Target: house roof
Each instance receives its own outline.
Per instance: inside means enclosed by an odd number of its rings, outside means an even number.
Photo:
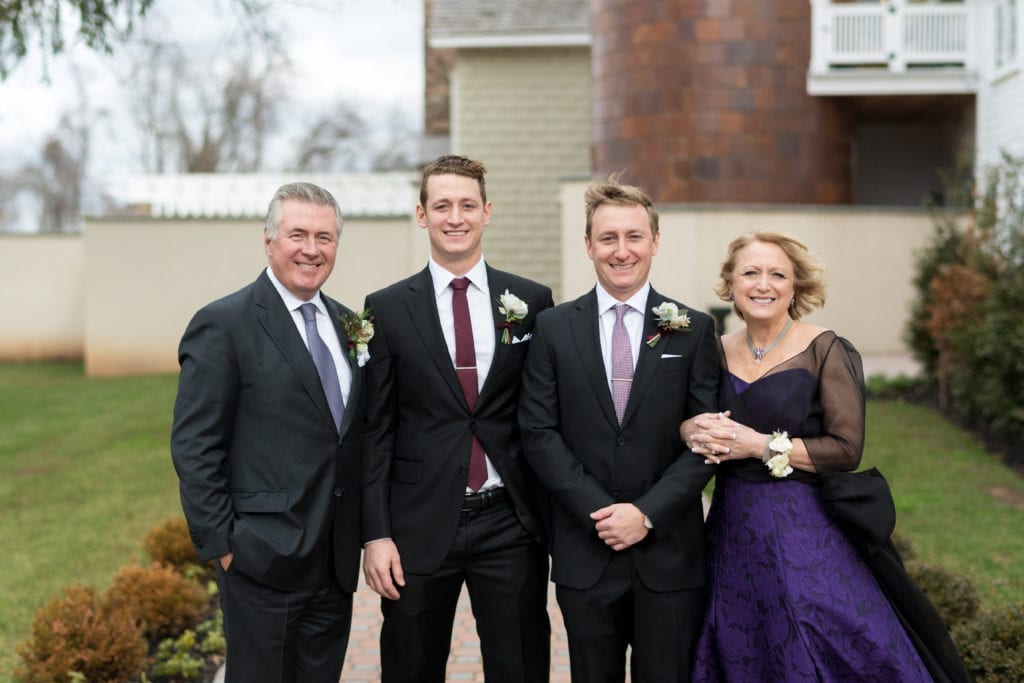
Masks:
[[[590,41],[589,4],[587,0],[520,0],[513,2],[506,0],[476,0],[470,3],[463,0],[435,0],[432,7],[428,29],[429,45],[434,48],[497,47],[588,45]]]
[[[113,178],[105,183],[104,191],[112,215],[145,215],[162,218],[238,218],[265,217],[270,200],[279,187],[290,182],[307,181],[328,189],[336,197],[345,218],[393,218],[410,216],[416,204],[419,175],[411,172],[382,172],[378,173],[311,174],[256,173],[252,174],[145,174]]]

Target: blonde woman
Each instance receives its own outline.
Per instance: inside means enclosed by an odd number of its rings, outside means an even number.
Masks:
[[[781,233],[761,231],[740,236],[729,245],[716,292],[731,303],[746,326],[721,338],[722,371],[719,406],[725,412],[705,414],[682,423],[681,438],[709,463],[719,464],[712,506],[707,521],[708,602],[694,670],[694,681],[896,681],[967,680],[942,624],[933,636],[948,659],[948,677],[922,643],[920,633],[907,629],[851,538],[829,512],[825,489],[832,485],[882,484],[881,502],[892,501],[883,478],[828,474],[855,470],[860,462],[864,438],[865,401],[860,357],[851,345],[832,331],[801,319],[825,301],[823,269],[802,243]],[[920,591],[908,581],[894,549],[891,570],[922,603],[911,606],[912,619],[938,617]],[[879,543],[887,543],[891,527],[882,531]]]

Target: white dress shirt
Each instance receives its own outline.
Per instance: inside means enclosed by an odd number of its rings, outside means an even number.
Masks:
[[[271,268],[267,267],[266,271],[268,276],[291,315],[294,324],[308,350],[308,340],[306,335],[305,324],[300,308],[304,303],[313,303],[317,310],[316,321],[318,332],[330,352],[336,368],[344,405],[348,405],[352,379],[352,371],[341,347],[340,339],[324,303],[319,294],[309,301],[304,301],[298,298],[275,277]]]
[[[611,391],[612,363],[612,351],[611,346],[612,332],[616,316],[614,308],[617,304],[624,303],[630,307],[622,318],[629,340],[634,370],[637,365],[642,338],[645,316],[645,309],[650,290],[649,280],[644,286],[625,302],[619,301],[607,292],[599,283],[596,287],[600,342],[603,361]]]
[[[497,304],[491,297],[483,257],[465,276],[471,283],[467,290],[467,299],[471,320],[475,350],[478,390],[482,390],[494,356],[496,340],[496,330],[493,309]],[[451,281],[458,277],[447,270],[431,258],[428,262],[428,268],[433,282],[436,304],[443,334],[454,368],[455,362],[455,336]],[[487,456],[487,478],[480,491],[503,485],[499,474]],[[468,486],[467,493],[472,493]]]

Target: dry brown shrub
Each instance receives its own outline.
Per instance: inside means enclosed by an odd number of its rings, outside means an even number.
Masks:
[[[187,578],[173,568],[156,563],[144,567],[130,565],[122,569],[114,576],[113,583],[105,597],[111,606],[129,611],[136,618],[145,636],[151,641],[178,634],[185,629],[194,627],[203,617],[208,601],[204,588],[194,579]]]
[[[65,589],[65,594],[40,608],[34,617],[29,637],[16,649],[24,664],[14,672],[19,680],[29,683],[49,683],[71,681],[74,676],[92,682],[126,681],[139,675],[145,666],[147,647],[140,628],[131,612],[101,600],[92,587],[72,586]]]

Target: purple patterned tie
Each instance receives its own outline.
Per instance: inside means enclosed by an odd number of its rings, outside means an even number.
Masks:
[[[478,378],[476,364],[475,347],[466,291],[470,283],[467,277],[452,279],[453,296],[452,300],[455,338],[455,370],[470,410],[474,410],[478,396]],[[487,478],[487,470],[484,451],[477,438],[473,435],[467,485],[471,490],[476,491],[484,484]]]
[[[621,425],[628,400],[634,371],[632,354],[628,335],[623,322],[624,316],[630,307],[626,304],[616,304],[615,309],[616,318],[613,325],[611,346],[612,352],[612,390],[613,400],[618,420]]]
[[[321,381],[322,387],[337,428],[340,429],[345,410],[336,366],[327,346],[319,334],[316,323],[317,307],[311,303],[306,303],[299,307],[303,317],[309,350]]]

